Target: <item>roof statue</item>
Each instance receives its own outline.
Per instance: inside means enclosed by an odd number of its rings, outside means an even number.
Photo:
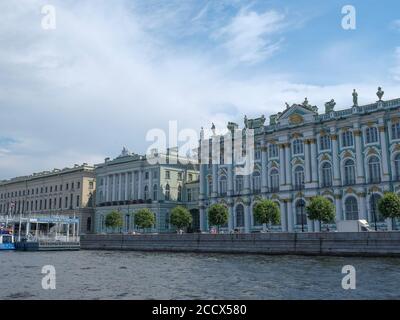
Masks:
[[[333,98],[332,100],[331,98],[331,100],[325,103],[325,113],[329,113],[333,111],[334,111],[334,106],[335,108],[336,103]]]
[[[353,100],[353,106],[358,106],[358,94],[354,88],[353,90],[353,94],[352,92]]]
[[[216,128],[214,123],[212,123],[211,129],[213,133],[214,136],[215,134],[215,130]]]
[[[384,92],[381,87],[378,87],[378,90],[376,94],[378,97],[380,102],[381,100],[382,102],[382,98],[384,94]]]
[[[204,140],[204,131],[203,127],[201,127],[200,134],[200,140]]]

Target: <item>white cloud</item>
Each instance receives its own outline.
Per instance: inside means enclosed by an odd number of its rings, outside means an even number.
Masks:
[[[321,106],[332,97],[336,99],[338,108],[347,107],[351,104],[351,92],[354,87],[359,91],[360,103],[375,101],[376,84],[347,83],[341,85],[317,86],[291,82],[288,76],[270,73],[265,67],[262,72],[237,75],[225,55],[217,58],[205,50],[200,52],[190,47],[180,46],[168,40],[170,35],[183,29],[182,25],[174,29],[169,22],[184,15],[190,21],[201,8],[176,10],[173,6],[145,16],[131,1],[97,1],[95,7],[92,1],[67,2],[54,0],[57,12],[57,30],[45,31],[40,28],[40,7],[46,1],[22,0],[17,2],[0,1],[0,106],[0,138],[7,137],[17,141],[0,149],[0,179],[83,162],[93,163],[102,161],[105,156],[117,156],[123,146],[142,154],[150,144],[145,139],[147,131],[153,128],[167,128],[169,120],[178,120],[179,129],[188,128],[199,130],[201,126],[210,127],[212,121],[219,127],[225,127],[228,121],[238,121],[242,126],[244,113],[250,118],[283,110],[285,100],[289,103],[302,102],[307,95],[310,102]],[[274,11],[258,12],[242,9],[232,21],[219,31],[219,37],[230,49],[237,59],[250,63],[264,59],[279,48],[280,42],[276,38],[286,17]],[[381,82],[388,98],[398,89]],[[195,21],[200,22],[210,11],[205,12]],[[155,16],[158,20],[151,25],[147,23]],[[161,14],[169,10],[176,14]]]
[[[220,29],[214,36],[217,40],[221,38],[224,40],[224,45],[231,55],[240,62],[250,63],[251,64],[259,62],[269,57],[279,50],[282,39],[276,40],[274,36],[284,27],[284,23],[285,15],[273,10],[266,11],[260,14],[254,11],[244,8],[236,15],[228,25]]]

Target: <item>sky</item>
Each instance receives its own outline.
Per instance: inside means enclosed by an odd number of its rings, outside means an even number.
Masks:
[[[358,90],[360,105],[375,102],[377,87],[382,85],[386,99],[400,98],[400,1],[347,0],[343,1],[289,0],[285,1],[201,0],[1,0],[0,8],[0,180],[85,162],[90,164],[101,163],[105,157],[117,157],[125,145],[131,152],[144,154],[152,142],[146,141],[148,131],[157,128],[168,130],[169,121],[177,121],[178,130],[189,129],[199,131],[201,127],[210,128],[212,122],[219,128],[225,128],[228,121],[238,122],[242,127],[244,115],[250,118],[270,115],[283,110],[286,104],[300,103],[306,98],[323,112],[325,102],[333,98],[337,102],[336,109],[343,109],[352,106],[352,89]],[[349,4],[355,8],[355,29],[344,29],[342,7]],[[43,28],[43,20],[49,13],[41,11],[46,4],[55,8],[55,29]]]

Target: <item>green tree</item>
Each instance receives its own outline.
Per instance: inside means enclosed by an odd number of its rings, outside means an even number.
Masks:
[[[171,214],[170,219],[171,224],[175,226],[176,228],[181,229],[189,226],[192,222],[192,217],[189,211],[185,208],[181,206],[177,206],[171,210]]]
[[[316,220],[320,222],[329,223],[333,222],[335,218],[335,208],[332,202],[326,198],[322,196],[316,196],[311,199],[306,207],[306,211],[310,220]]]
[[[135,224],[140,228],[142,229],[151,228],[155,223],[155,218],[154,213],[150,210],[146,208],[144,208],[137,211],[134,216],[135,220]]]
[[[388,192],[384,194],[384,195],[378,202],[378,207],[379,211],[382,215],[384,218],[388,218],[392,220],[392,225],[394,230],[395,228],[395,218],[399,218],[400,216],[400,196],[392,192]]]
[[[118,211],[114,210],[107,214],[105,221],[105,226],[108,228],[113,228],[111,229],[120,228],[123,226],[123,221],[122,214]]]
[[[217,226],[218,232],[220,226],[226,224],[228,221],[228,211],[225,205],[221,204],[214,204],[209,207],[208,212],[209,225],[212,226]]]
[[[254,217],[256,221],[263,224],[263,229],[265,230],[266,223],[267,224],[279,224],[280,222],[280,211],[279,207],[274,201],[266,199],[265,199],[258,201],[254,206],[253,211]]]

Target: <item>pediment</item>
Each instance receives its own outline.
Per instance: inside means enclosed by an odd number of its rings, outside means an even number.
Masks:
[[[312,122],[314,119],[315,115],[317,115],[317,111],[316,107],[295,104],[290,107],[286,109],[283,113],[280,114],[276,121],[281,124],[297,125],[305,123]]]

